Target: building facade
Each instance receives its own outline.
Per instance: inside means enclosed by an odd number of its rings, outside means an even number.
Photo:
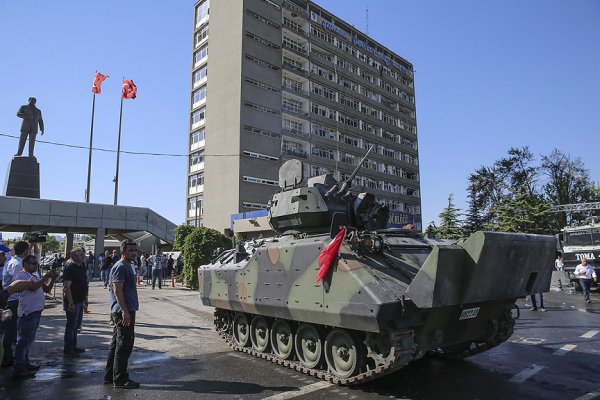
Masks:
[[[414,82],[413,68],[410,63],[314,3],[304,0],[199,0],[195,6],[192,72],[186,221],[190,224],[208,226],[221,231],[230,228],[230,214],[265,209],[268,201],[278,189],[278,171],[281,164],[292,157],[304,161],[305,177],[331,172],[339,181],[349,176],[369,148],[374,147],[352,184],[359,190],[361,186],[379,197],[390,209],[413,214],[416,228],[421,230],[421,208]]]

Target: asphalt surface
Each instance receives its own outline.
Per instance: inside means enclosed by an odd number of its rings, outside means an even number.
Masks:
[[[62,352],[65,317],[58,301],[48,300],[35,343],[30,352],[30,358],[43,366],[34,378],[17,381],[11,379],[11,369],[0,369],[0,399],[154,399],[188,400],[193,399],[415,399],[574,399],[583,400],[600,399],[600,296],[594,293],[592,306],[584,306],[581,295],[565,291],[545,293],[544,300],[547,312],[531,312],[523,299],[519,301],[521,315],[511,340],[487,352],[459,362],[453,362],[424,358],[393,374],[357,387],[338,387],[266,361],[232,351],[212,329],[212,308],[202,306],[196,293],[180,287],[151,290],[147,285],[139,288],[141,308],[137,317],[135,349],[130,360],[130,376],[142,384],[140,389],[127,391],[103,384],[103,370],[112,328],[108,323],[107,291],[94,281],[91,288],[91,313],[84,316],[83,330],[79,337],[79,345],[88,348],[81,358],[63,361]]]

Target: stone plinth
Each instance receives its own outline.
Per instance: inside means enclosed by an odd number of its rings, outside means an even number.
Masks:
[[[36,157],[14,156],[9,166],[4,189],[4,195],[7,196],[35,198],[40,199],[40,185],[39,164]]]

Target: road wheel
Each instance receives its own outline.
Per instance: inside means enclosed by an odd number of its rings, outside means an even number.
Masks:
[[[334,375],[340,378],[347,378],[352,376],[358,372],[360,367],[360,351],[358,345],[353,336],[343,329],[333,328],[328,334],[325,340],[325,358],[330,372]]]
[[[237,313],[233,321],[233,333],[234,341],[240,346],[245,347],[249,344],[250,332],[248,321],[246,315],[242,313]]]
[[[217,310],[215,313],[215,326],[217,331],[221,332],[226,333],[230,332],[231,328],[231,314],[224,310]]]
[[[298,359],[302,365],[308,368],[314,368],[320,363],[322,352],[322,341],[321,336],[315,326],[311,324],[301,324],[296,332],[296,336],[294,342]]]
[[[294,346],[294,336],[290,326],[286,320],[276,320],[271,327],[271,345],[274,353],[277,357],[286,360],[292,357]]]
[[[250,336],[252,344],[253,349],[260,352],[264,352],[268,349],[269,345],[269,326],[265,318],[261,316],[256,316],[251,320],[250,331]]]

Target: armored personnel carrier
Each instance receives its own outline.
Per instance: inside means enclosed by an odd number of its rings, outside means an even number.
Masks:
[[[518,314],[516,299],[531,293],[548,291],[555,250],[555,237],[538,235],[477,232],[466,239],[453,242],[424,237],[410,229],[387,229],[388,209],[378,203],[373,195],[368,193],[354,194],[348,189],[357,171],[341,185],[330,175],[312,177],[304,184],[302,162],[290,159],[281,167],[279,181],[281,191],[273,196],[269,209],[270,224],[279,236],[273,239],[241,243],[234,249],[223,252],[210,264],[198,268],[200,295],[204,304],[215,307],[215,325],[217,330],[234,349],[289,367],[337,384],[357,384],[389,374],[426,355],[456,358],[468,357],[499,345],[510,337]],[[320,255],[336,235],[341,241],[337,256],[323,280],[317,283]]]

